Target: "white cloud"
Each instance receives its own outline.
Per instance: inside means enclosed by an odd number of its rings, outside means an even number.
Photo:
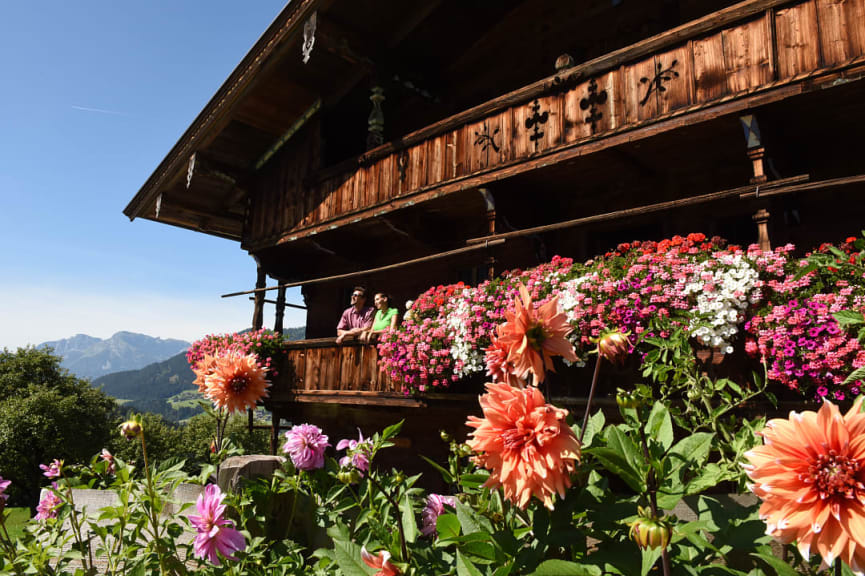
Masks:
[[[119,331],[131,331],[156,337],[181,339],[192,341],[206,334],[228,332],[242,329],[250,325],[253,310],[251,302],[242,297],[223,299],[216,294],[200,298],[190,298],[140,293],[134,294],[98,293],[90,291],[68,291],[63,289],[2,286],[0,290],[0,348],[12,348],[66,338],[81,333],[104,339]],[[305,324],[304,311],[286,308],[285,326],[297,326]],[[272,326],[273,306],[266,306],[265,325]]]

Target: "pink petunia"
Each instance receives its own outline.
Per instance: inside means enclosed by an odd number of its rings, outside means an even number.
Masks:
[[[220,565],[219,553],[228,560],[237,560],[231,555],[236,551],[243,551],[246,547],[245,537],[235,529],[232,521],[225,518],[225,506],[222,502],[225,496],[217,485],[209,484],[198,498],[196,506],[200,516],[190,515],[189,519],[197,531],[194,543],[194,555],[199,558],[206,558],[216,566]]]

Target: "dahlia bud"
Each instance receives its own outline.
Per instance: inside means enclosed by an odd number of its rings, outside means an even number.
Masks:
[[[598,355],[615,364],[622,364],[629,353],[631,349],[631,344],[628,338],[629,332],[612,331],[604,334],[598,339],[597,346]]]
[[[629,536],[642,550],[659,548],[665,548],[669,545],[672,534],[672,527],[669,522],[664,519],[653,517],[650,510],[639,507],[640,517],[632,523]]]
[[[209,448],[211,453],[216,453],[217,451],[216,441],[214,440],[212,440]]]
[[[130,440],[141,435],[142,431],[142,424],[139,416],[133,416],[131,419],[123,423],[119,426],[121,435],[128,440]]]
[[[468,444],[464,443],[459,446],[459,452],[460,456],[466,457],[471,455],[473,452],[472,448]]]
[[[452,438],[450,434],[444,430],[440,430],[440,436],[443,442],[450,442]]]
[[[623,409],[636,409],[643,403],[642,398],[635,390],[627,391],[621,389],[617,389],[616,401],[619,407]]]

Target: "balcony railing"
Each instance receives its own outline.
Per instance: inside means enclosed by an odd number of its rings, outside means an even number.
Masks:
[[[307,186],[272,192],[267,203],[253,211],[246,243],[254,249],[303,237],[486,182],[569,159],[671,129],[795,95],[817,82],[826,85],[865,65],[865,0],[748,0],[572,68],[424,128],[323,173]]]

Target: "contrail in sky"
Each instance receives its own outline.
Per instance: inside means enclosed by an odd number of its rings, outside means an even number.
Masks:
[[[128,116],[128,114],[121,112],[104,109],[89,107],[75,105],[71,105],[71,108],[82,111],[99,113],[113,115]]]

